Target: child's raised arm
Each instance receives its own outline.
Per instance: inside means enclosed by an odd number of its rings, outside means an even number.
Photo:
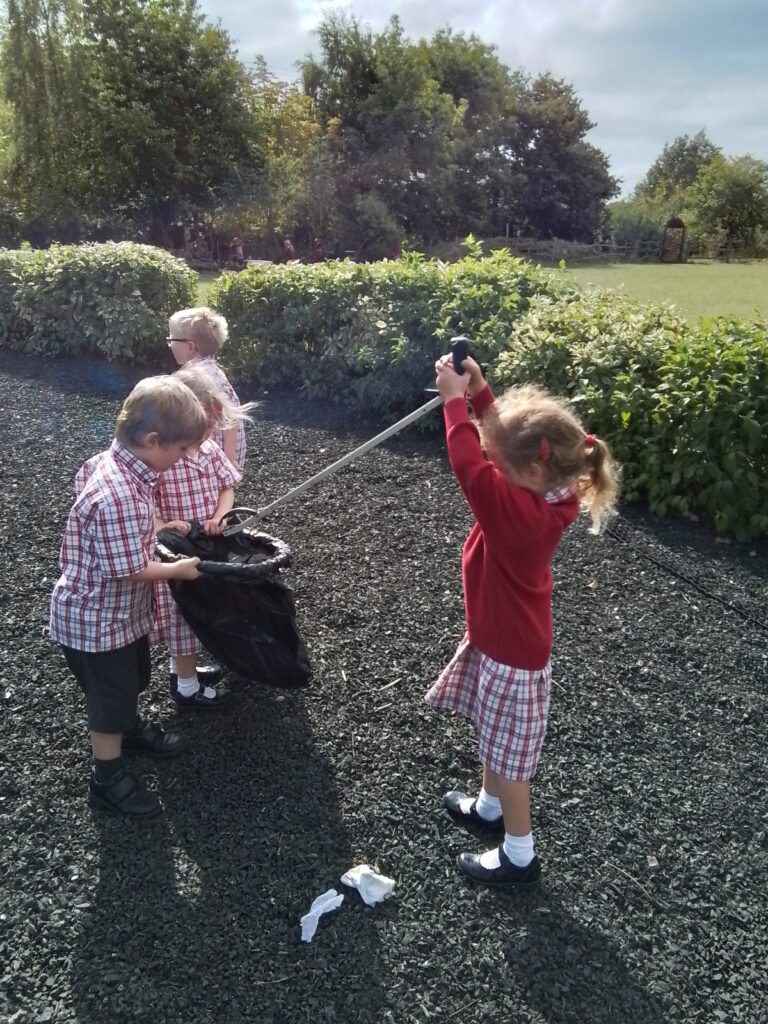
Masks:
[[[456,374],[452,354],[445,354],[435,364],[438,391],[445,402],[455,397],[463,397],[466,393],[471,399],[482,392],[486,385],[481,368],[475,360],[468,356],[462,362],[462,374]]]

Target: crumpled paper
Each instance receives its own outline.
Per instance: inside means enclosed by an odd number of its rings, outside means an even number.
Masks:
[[[302,941],[310,942],[314,935],[321,915],[338,908],[344,900],[344,895],[339,893],[334,889],[329,889],[314,900],[307,914],[300,918]]]
[[[341,882],[358,890],[364,902],[369,906],[373,906],[389,897],[394,890],[395,881],[388,877],[374,872],[368,864],[361,864],[354,867],[341,876]]]

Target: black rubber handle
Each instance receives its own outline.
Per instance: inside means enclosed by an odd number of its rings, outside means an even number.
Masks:
[[[460,375],[463,373],[463,362],[469,356],[470,348],[469,339],[464,336],[458,336],[451,339],[451,350],[455,372]]]

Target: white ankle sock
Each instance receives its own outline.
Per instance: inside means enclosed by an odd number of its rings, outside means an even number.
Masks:
[[[505,834],[504,843],[504,852],[513,865],[520,867],[525,867],[530,863],[534,856],[534,845],[532,832],[524,836],[513,836],[508,833]]]
[[[518,867],[526,867],[534,857],[534,848],[532,832],[524,836],[512,836],[506,832],[503,844],[505,854],[512,864]],[[482,866],[487,869],[492,870],[500,866],[499,848],[494,848],[483,853],[479,859]]]
[[[502,811],[500,800],[497,796],[490,795],[483,786],[481,790],[476,802],[476,809],[479,815],[486,820],[491,821],[500,818]]]
[[[491,870],[498,868],[500,865],[500,858],[498,848],[494,848],[484,852],[479,859],[480,864],[485,868]]]
[[[483,787],[476,801],[471,797],[466,797],[459,802],[459,806],[464,813],[468,815],[472,804],[476,804],[476,809],[478,814],[487,821],[494,821],[501,816],[502,810],[502,804],[498,797],[489,796],[485,791]]]
[[[473,803],[476,803],[476,809],[479,815],[489,821],[493,821],[503,814],[499,798],[489,795],[483,786],[475,802],[472,797],[468,797],[461,801],[459,805],[462,812],[468,813]]]
[[[188,678],[178,678],[177,688],[180,695],[186,697],[193,696],[199,690],[199,683],[196,675]]]

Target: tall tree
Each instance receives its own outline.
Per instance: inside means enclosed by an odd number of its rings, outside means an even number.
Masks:
[[[206,23],[194,0],[8,0],[8,40],[4,60],[7,97],[13,108],[17,156],[15,179],[40,208],[43,196],[62,195],[94,216],[149,217],[158,238],[187,205],[206,205],[219,188],[259,156],[252,146],[247,76],[224,29]]]
[[[250,74],[250,104],[253,136],[261,159],[220,192],[213,223],[224,233],[261,237],[265,244],[264,254],[273,257],[282,255],[281,241],[284,235],[300,236],[307,245],[315,235],[329,236],[335,217],[335,187],[334,169],[320,148],[321,133],[311,108],[311,101],[297,84],[280,81],[271,74],[263,58],[258,57]]]
[[[500,213],[504,212],[503,202],[510,218],[523,233],[536,236],[591,241],[600,226],[606,201],[618,193],[618,181],[610,174],[606,155],[586,140],[586,135],[594,126],[571,86],[545,73],[532,80],[522,75],[517,76],[518,89],[515,127],[510,140],[510,156],[518,177],[514,187],[499,197]]]
[[[80,144],[86,130],[87,121],[82,104],[81,82],[82,68],[72,26],[78,10],[70,0],[7,0],[7,22],[2,45],[3,92],[10,107],[8,185],[25,217],[45,221],[76,221],[79,216],[79,195],[88,173],[78,158]]]
[[[455,132],[455,157],[449,178],[439,196],[441,229],[444,237],[466,234],[468,230],[483,233],[497,233],[498,227],[494,197],[513,189],[517,181],[517,172],[510,159],[515,125],[516,89],[508,70],[498,59],[494,47],[483,43],[477,36],[440,29],[430,40],[421,40],[419,45],[441,90],[449,93],[457,106],[463,109],[464,115]]]
[[[363,221],[355,200],[372,197],[362,208],[375,212],[370,222],[381,235],[383,206],[405,230],[426,238],[434,235],[435,221],[432,199],[453,158],[455,128],[464,110],[439,88],[422,53],[405,39],[398,18],[392,18],[384,31],[376,36],[361,27],[355,19],[344,15],[330,15],[318,29],[321,51],[319,59],[308,57],[302,64],[304,87],[314,104],[329,152],[334,156],[338,172],[337,197],[342,210],[349,211],[347,230],[354,233]],[[373,241],[373,229],[367,231],[368,252]]]
[[[617,192],[617,181],[610,175],[605,155],[585,140],[593,125],[571,86],[546,74],[532,80],[522,72],[510,72],[497,58],[493,48],[472,37],[441,30],[428,42],[421,41],[441,89],[449,90],[454,100],[466,104],[466,113],[457,132],[457,148],[453,178],[455,193],[448,210],[456,217],[452,233],[468,229],[502,235],[508,227],[512,232],[569,238],[591,239],[602,222],[605,201]]]
[[[729,159],[717,158],[709,162],[703,167],[686,193],[684,215],[688,219],[692,238],[728,244],[739,243],[748,250],[754,248],[761,232],[768,231],[768,164],[748,155]]]
[[[681,204],[686,189],[692,185],[701,169],[721,155],[721,150],[711,142],[703,130],[692,137],[685,135],[677,137],[672,143],[665,145],[662,152],[650,167],[644,179],[639,182],[635,189],[635,197],[664,201],[676,196]]]
[[[148,211],[158,235],[186,205],[197,207],[209,205],[216,191],[257,155],[250,145],[250,123],[247,76],[224,29],[206,23],[195,0],[83,0],[83,45],[88,71],[88,105],[93,131],[91,137],[94,160],[93,190],[96,202],[122,204],[128,212],[136,208]]]

